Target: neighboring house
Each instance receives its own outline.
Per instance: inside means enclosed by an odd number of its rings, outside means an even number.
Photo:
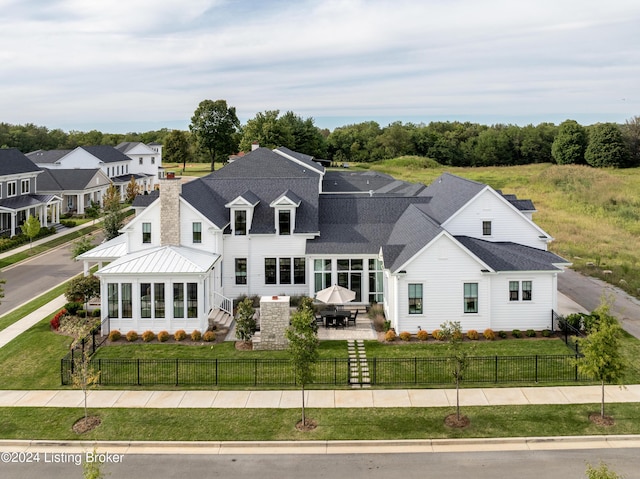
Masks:
[[[108,314],[110,329],[145,331],[206,329],[210,310],[229,306],[230,299],[248,295],[314,295],[319,290],[337,283],[356,292],[355,304],[383,303],[387,319],[397,331],[433,330],[445,321],[460,321],[464,330],[550,328],[552,311],[557,307],[557,276],[568,262],[546,250],[551,238],[532,221],[533,203],[500,193],[489,186],[445,173],[429,186],[398,181],[387,175],[371,172],[327,171],[311,157],[283,148],[258,148],[209,175],[182,185],[178,178],[162,180],[159,192],[136,198],[136,217],[123,228],[121,236],[80,256],[87,264],[100,263],[102,310]]]
[[[26,155],[37,166],[43,169],[87,169],[91,170],[100,169],[118,189],[122,200],[126,199],[126,188],[133,176],[141,193],[150,191],[154,188],[156,176],[145,172],[146,166],[135,163],[133,159],[114,147],[106,145],[97,146],[86,146],[78,147],[72,150],[37,150]]]
[[[103,207],[103,199],[112,181],[99,169],[43,169],[38,181],[38,190],[43,194],[51,194],[62,198],[62,213],[85,214],[85,208],[94,202]]]
[[[144,177],[141,193],[153,191],[158,183],[158,179],[162,177],[162,170],[161,166],[162,158],[162,145],[158,143],[152,143],[148,145],[141,142],[124,142],[117,145],[115,148],[132,159],[131,170],[134,174],[146,175]]]
[[[58,223],[60,218],[61,198],[53,194],[40,194],[37,187],[38,176],[43,172],[29,160],[25,155],[15,148],[0,149],[0,234],[7,236],[13,236],[21,232],[20,227],[30,214],[39,219],[41,226],[48,226],[53,223]]]

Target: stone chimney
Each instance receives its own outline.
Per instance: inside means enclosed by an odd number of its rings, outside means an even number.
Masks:
[[[171,245],[180,245],[180,196],[182,188],[181,178],[168,178],[160,180],[159,190],[160,192],[160,242],[162,246]]]

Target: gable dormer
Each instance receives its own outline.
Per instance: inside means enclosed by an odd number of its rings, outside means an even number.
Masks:
[[[290,235],[294,233],[296,220],[296,212],[301,203],[301,199],[291,191],[289,189],[283,193],[270,204],[270,207],[274,209],[275,226],[276,234],[279,235]]]
[[[230,210],[230,224],[233,235],[242,236],[249,234],[253,218],[254,211],[260,200],[253,192],[248,190],[224,206]]]

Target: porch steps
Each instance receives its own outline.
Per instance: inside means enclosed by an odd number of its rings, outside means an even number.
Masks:
[[[230,314],[222,310],[218,309],[215,309],[210,312],[209,317],[209,329],[213,329],[214,325],[216,330],[226,329],[228,330],[231,326],[233,318]]]

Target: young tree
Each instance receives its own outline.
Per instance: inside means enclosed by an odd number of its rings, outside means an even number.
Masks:
[[[317,330],[312,309],[305,307],[293,313],[290,319],[290,325],[285,332],[285,336],[289,343],[288,349],[295,372],[296,382],[301,385],[302,397],[302,417],[301,426],[304,428],[310,425],[307,420],[305,414],[305,386],[313,380],[313,373],[312,366],[317,361],[319,341],[317,335]]]
[[[595,312],[599,319],[591,328],[587,337],[581,341],[581,350],[583,357],[577,361],[578,370],[589,377],[601,383],[601,418],[605,419],[605,383],[619,382],[622,378],[627,364],[621,353],[620,337],[623,331],[616,318],[611,315],[609,301],[605,298]]]
[[[470,350],[467,348],[463,348],[462,342],[464,337],[462,331],[460,321],[447,321],[440,326],[444,339],[449,343],[449,358],[450,372],[456,385],[456,416],[458,423],[461,421],[459,393],[460,383],[463,379],[467,367],[469,363]]]
[[[92,274],[88,276],[78,276],[69,281],[65,295],[68,301],[72,302],[81,299],[85,304],[85,310],[87,310],[88,303],[91,299],[99,297],[100,293],[100,280]]]
[[[250,341],[256,330],[256,321],[254,316],[255,314],[253,306],[253,302],[251,298],[246,298],[238,304],[236,323],[236,336],[239,340],[246,341]]]
[[[29,215],[26,220],[21,226],[22,233],[30,239],[30,248],[32,248],[32,244],[33,238],[39,234],[41,227],[39,219],[34,216]]]
[[[90,205],[85,208],[85,214],[87,217],[92,219],[94,224],[95,224],[95,220],[100,216],[101,210],[99,203],[95,202],[96,201],[91,201]]]
[[[72,259],[76,259],[80,255],[92,249],[94,245],[90,236],[85,235],[80,238],[72,243],[71,254]]]
[[[100,377],[100,371],[95,369],[91,363],[91,359],[89,353],[88,348],[83,348],[82,354],[74,360],[73,370],[71,374],[72,387],[83,390],[84,400],[84,418],[85,424],[88,420],[88,410],[87,399],[89,390],[93,387],[98,384]],[[71,347],[74,348],[77,344],[78,340],[76,340]]]
[[[211,165],[211,171],[214,171],[216,156],[228,155],[234,152],[237,146],[235,143],[235,133],[241,125],[236,115],[235,107],[228,107],[225,100],[203,100],[195,111],[191,119],[191,123],[189,127],[198,148],[208,155]]]
[[[183,175],[186,168],[186,163],[191,155],[189,142],[186,132],[179,130],[172,130],[166,138],[163,147],[163,161],[170,163],[183,163]]]
[[[126,202],[128,203],[132,203],[137,195],[138,195],[140,190],[139,186],[136,181],[134,176],[132,175],[129,182],[128,183],[126,189]]]
[[[108,240],[115,238],[119,235],[119,231],[123,225],[124,216],[121,209],[120,200],[120,195],[115,185],[111,184],[107,190],[103,201],[105,216],[103,223],[103,227],[105,234],[105,239]]]

